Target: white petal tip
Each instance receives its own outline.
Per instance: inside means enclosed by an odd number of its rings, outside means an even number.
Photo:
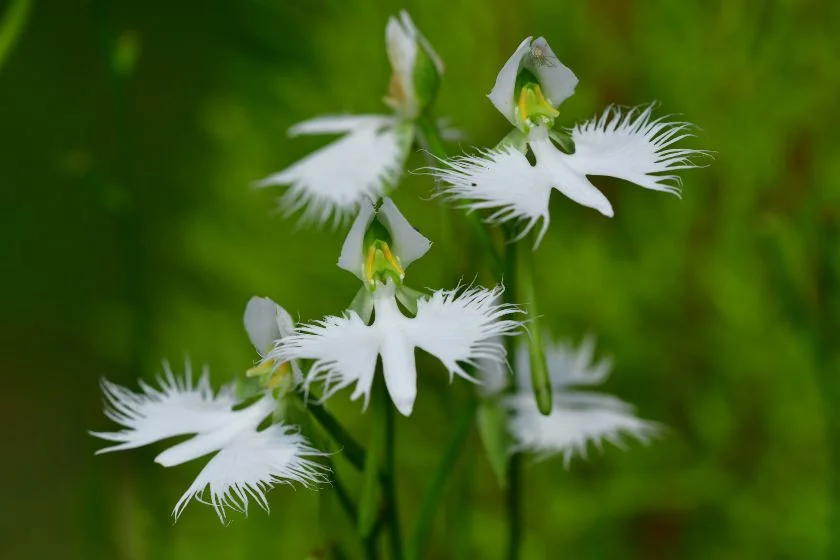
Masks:
[[[398,399],[394,400],[394,404],[398,411],[404,416],[408,417],[412,414],[413,410],[413,401],[408,399]]]

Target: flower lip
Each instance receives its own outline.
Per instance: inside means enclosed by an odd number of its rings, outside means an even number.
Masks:
[[[524,120],[517,117],[517,106],[516,87],[517,78],[523,69],[527,70],[537,78],[547,101],[556,109],[560,104],[573,94],[578,81],[573,72],[559,61],[544,38],[540,37],[532,41],[532,37],[527,37],[517,48],[499,72],[495,84],[488,97],[495,107],[517,128],[524,129]]]
[[[209,502],[224,523],[226,507],[246,512],[251,498],[267,511],[266,492],[276,484],[297,482],[309,486],[323,481],[327,469],[311,459],[324,453],[311,447],[293,426],[275,424],[259,432],[259,425],[276,408],[276,401],[268,394],[244,409],[233,410],[241,401],[235,396],[233,384],[225,385],[216,394],[211,388],[207,371],[203,372],[197,383],[193,383],[192,373],[188,363],[183,377],[176,377],[168,364],[164,364],[165,375],[158,378],[158,389],[140,381],[141,392],[134,392],[124,387],[103,380],[102,387],[106,401],[105,415],[124,428],[115,432],[90,432],[94,436],[116,444],[99,450],[96,454],[140,447],[176,436],[189,435],[193,437],[167,448],[155,458],[156,462],[169,468],[204,456],[213,454],[190,487],[176,504],[173,513],[176,521],[189,501],[195,498],[202,502],[202,494],[209,488]]]

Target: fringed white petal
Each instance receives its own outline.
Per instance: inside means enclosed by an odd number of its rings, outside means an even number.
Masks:
[[[706,151],[673,148],[674,143],[694,135],[689,132],[693,125],[683,122],[668,122],[665,117],[652,119],[653,104],[645,107],[625,110],[615,107],[608,108],[602,115],[574,127],[571,131],[576,153],[567,157],[569,166],[580,174],[610,176],[626,180],[646,188],[679,195],[681,178],[672,172],[698,167],[693,158],[710,155]]]
[[[480,288],[434,292],[431,297],[418,299],[417,317],[411,318],[402,315],[395,298],[395,286],[390,282],[378,285],[373,295],[375,312],[374,323],[367,327],[353,310],[344,317],[328,317],[315,323],[297,328],[298,332],[280,341],[269,357],[280,359],[310,359],[315,360],[305,383],[325,381],[324,399],[328,398],[337,391],[355,383],[352,400],[364,395],[367,406],[377,359],[381,353],[386,386],[397,409],[405,416],[411,415],[417,391],[414,348],[419,347],[441,360],[452,376],[457,375],[472,380],[460,364],[475,364],[479,359],[501,361],[505,360],[505,350],[498,337],[513,334],[522,324],[509,317],[520,311],[516,306],[500,304],[496,301],[503,288],[488,289]]]
[[[572,390],[572,385],[598,385],[608,377],[611,366],[609,358],[594,362],[594,337],[586,337],[577,348],[567,342],[552,342],[546,337],[545,351],[547,364],[554,391],[552,413],[546,417],[538,410],[531,388],[530,369],[527,347],[524,343],[517,347],[515,361],[518,387],[516,394],[504,398],[504,402],[511,414],[510,431],[515,441],[514,450],[533,452],[543,456],[563,454],[566,466],[575,454],[586,458],[587,446],[591,442],[600,450],[604,440],[623,448],[622,435],[626,435],[645,443],[660,431],[660,425],[637,418],[632,406],[612,396]]]
[[[260,354],[263,355],[273,347],[274,341],[291,333],[294,327],[294,323],[288,312],[269,298],[253,296],[247,303],[244,318],[244,324],[250,340]]]
[[[542,219],[538,240],[542,238],[549,224],[549,200],[552,186],[536,167],[532,167],[525,155],[509,145],[499,149],[483,151],[475,155],[463,156],[443,161],[443,167],[427,171],[441,182],[441,195],[448,201],[468,210],[494,210],[487,219],[491,224],[511,221],[524,221],[525,225],[518,237],[523,237]]]
[[[435,292],[428,298],[418,299],[418,310],[415,318],[406,324],[406,332],[414,344],[440,360],[448,370],[451,378],[455,374],[474,381],[462,367],[461,363],[475,366],[478,360],[505,362],[505,349],[499,337],[513,335],[521,327],[522,322],[510,318],[521,311],[517,306],[498,303],[498,298],[505,288],[498,286],[492,289],[478,287]]]
[[[400,212],[390,198],[385,197],[379,209],[379,219],[392,236],[392,250],[399,259],[404,269],[412,263],[426,254],[431,246],[431,241],[417,231]]]
[[[515,441],[514,450],[532,452],[544,457],[562,453],[567,468],[572,457],[576,455],[586,458],[589,442],[601,451],[604,440],[624,449],[623,436],[629,436],[645,444],[661,430],[657,424],[637,418],[629,405],[612,397],[596,394],[566,392],[554,396],[554,409],[550,415],[544,416],[538,410],[533,395],[522,393],[506,398],[504,402],[512,414],[510,429]]]
[[[209,498],[205,503],[211,504],[222,522],[226,519],[225,507],[246,513],[251,499],[268,512],[269,508],[265,493],[279,483],[290,484],[296,482],[308,487],[325,481],[326,468],[308,458],[324,455],[310,446],[304,437],[293,428],[282,424],[275,424],[262,431],[250,430],[240,434],[210,460],[175,506],[173,513],[176,521],[190,500],[195,497],[204,503],[203,493],[209,488]]]
[[[337,266],[350,272],[363,281],[364,251],[364,236],[374,217],[376,212],[372,202],[367,199],[363,199],[360,203],[360,207],[357,215],[343,243]]]
[[[354,383],[355,389],[351,397],[354,400],[363,395],[365,408],[368,403],[377,358],[382,338],[382,333],[367,326],[354,311],[349,311],[345,317],[328,316],[321,320],[311,324],[299,326],[295,333],[281,340],[267,358],[283,361],[298,359],[310,359],[314,361],[305,381],[307,387],[314,382],[322,381],[326,384],[322,399],[327,399],[336,392]]]
[[[532,37],[528,37],[520,43],[520,44],[504,65],[497,76],[495,83],[488,97],[492,104],[515,126],[517,126],[515,113],[516,109],[515,94],[516,79],[521,68],[523,59],[529,54]]]
[[[256,186],[288,185],[280,201],[284,214],[288,216],[302,210],[301,223],[313,222],[322,225],[331,221],[335,227],[355,212],[361,202],[366,199],[376,200],[398,179],[411,141],[410,125],[386,126],[364,124],[352,129],[343,137],[304,158],[291,166],[258,182]]]
[[[95,436],[118,444],[98,450],[97,454],[140,447],[175,436],[208,432],[224,427],[237,415],[232,409],[237,402],[231,385],[225,386],[215,395],[210,385],[208,371],[204,371],[196,384],[193,384],[191,368],[187,363],[184,378],[176,378],[168,364],[164,363],[164,376],[157,379],[160,390],[140,381],[142,392],[136,393],[126,388],[103,379],[101,384],[105,400],[105,416],[126,428],[116,432],[90,432]]]
[[[194,387],[188,367],[184,378],[176,378],[166,365],[166,376],[159,379],[160,391],[141,382],[142,393],[136,393],[103,380],[103,389],[107,400],[106,415],[128,429],[118,432],[91,432],[97,437],[122,443],[102,450],[97,453],[133,448],[177,435],[196,434],[191,438],[171,447],[156,457],[156,462],[169,467],[218,451],[176,505],[173,514],[177,520],[190,498],[201,496],[206,486],[210,488],[210,502],[223,522],[226,506],[246,512],[250,496],[268,510],[265,494],[277,482],[311,484],[322,481],[326,469],[306,458],[323,454],[309,446],[304,438],[287,427],[276,424],[258,433],[257,428],[275,409],[277,402],[268,394],[244,409],[232,410],[237,403],[231,386],[226,386],[214,397],[206,371]]]

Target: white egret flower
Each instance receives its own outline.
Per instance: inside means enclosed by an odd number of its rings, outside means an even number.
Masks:
[[[496,304],[496,299],[504,288],[469,288],[461,290],[437,291],[416,301],[417,311],[414,317],[407,317],[397,305],[394,281],[390,279],[378,284],[372,294],[374,313],[373,323],[369,325],[352,309],[342,317],[329,316],[317,322],[299,327],[296,333],[282,339],[268,357],[283,361],[302,359],[314,360],[305,383],[325,381],[324,400],[345,387],[356,384],[350,399],[355,400],[364,395],[365,408],[369,400],[377,359],[381,357],[385,383],[396,408],[405,416],[411,415],[417,391],[414,348],[420,348],[439,359],[450,373],[450,382],[455,375],[473,381],[461,364],[475,365],[475,360],[504,361],[505,350],[497,337],[513,334],[522,323],[509,317],[519,310],[513,305]]]
[[[496,148],[444,161],[443,168],[430,171],[442,182],[442,192],[450,200],[470,210],[493,210],[487,219],[491,224],[511,220],[526,222],[518,238],[525,236],[542,218],[542,225],[536,240],[538,245],[549,224],[549,199],[553,188],[581,205],[592,208],[609,217],[614,214],[611,202],[590,182],[588,175],[602,175],[623,179],[645,188],[680,195],[680,179],[674,172],[695,167],[692,156],[707,155],[704,151],[672,147],[676,142],[692,135],[690,123],[669,121],[652,116],[653,105],[633,109],[609,108],[600,116],[578,125],[568,131],[574,146],[574,153],[565,153],[554,144],[562,139],[551,128],[558,113],[557,106],[574,92],[577,80],[573,72],[561,64],[543,38],[532,41],[529,36],[517,49],[501,70],[489,98],[494,105],[517,129]],[[527,155],[529,148],[535,163],[529,161]]]
[[[279,202],[287,216],[302,210],[301,222],[322,225],[331,221],[336,226],[355,212],[364,199],[377,199],[396,186],[415,135],[414,121],[435,96],[443,66],[426,39],[417,30],[407,13],[402,11],[399,20],[391,16],[386,28],[386,44],[393,71],[389,94],[384,100],[394,111],[394,115],[341,115],[320,117],[305,121],[290,128],[289,135],[294,136],[308,134],[342,134],[341,138],[286,168],[258,182],[259,187],[282,185],[288,187]]]
[[[516,352],[515,365],[517,387],[513,394],[502,395],[502,404],[510,413],[509,430],[514,442],[511,451],[533,452],[541,456],[562,454],[567,467],[572,457],[576,455],[586,458],[588,445],[592,443],[600,450],[604,440],[624,449],[622,435],[634,438],[645,444],[661,430],[658,424],[639,419],[631,405],[615,397],[599,393],[577,390],[575,386],[594,386],[603,383],[609,375],[611,364],[609,359],[594,361],[594,338],[586,337],[578,348],[563,342],[546,344],[546,361],[553,388],[553,411],[547,416],[540,413],[531,390],[530,369],[527,348],[522,347]],[[486,386],[500,392],[504,389],[507,379],[506,370],[492,364],[482,369],[482,380]]]
[[[135,448],[177,436],[190,435],[194,437],[166,449],[155,458],[156,462],[167,468],[215,453],[174,507],[173,514],[176,520],[191,499],[196,497],[200,502],[205,491],[209,486],[209,504],[213,506],[221,521],[225,522],[226,506],[246,513],[251,498],[268,512],[265,493],[276,484],[297,482],[309,486],[323,482],[326,468],[310,459],[323,454],[310,446],[294,427],[276,423],[261,431],[257,428],[275,409],[275,401],[268,393],[246,408],[234,409],[241,403],[234,394],[233,384],[225,385],[214,395],[206,369],[194,385],[189,364],[183,377],[176,377],[169,366],[164,362],[164,376],[157,378],[159,389],[140,381],[141,392],[135,392],[106,380],[102,381],[106,416],[124,428],[115,432],[90,432],[95,436],[117,444],[100,450],[96,454]]]
[[[504,360],[504,347],[498,340],[500,336],[512,334],[522,323],[509,317],[520,310],[512,305],[499,304],[496,300],[504,289],[500,286],[493,289],[473,288],[439,291],[426,295],[403,286],[405,269],[429,250],[431,242],[412,227],[388,197],[376,209],[370,201],[364,201],[343,245],[338,266],[354,274],[364,283],[345,316],[330,316],[311,324],[299,326],[294,334],[280,339],[265,359],[286,362],[302,359],[314,360],[304,384],[324,381],[324,399],[355,383],[352,400],[364,396],[367,407],[377,361],[381,357],[386,386],[397,409],[405,416],[411,415],[417,391],[414,351],[418,347],[438,358],[450,372],[450,382],[456,375],[472,380],[461,364],[473,365],[476,360]],[[407,316],[399,306],[398,301],[412,316]]]

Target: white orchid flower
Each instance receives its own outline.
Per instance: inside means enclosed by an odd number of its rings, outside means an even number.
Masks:
[[[300,326],[294,334],[282,338],[265,358],[282,362],[304,359],[314,360],[305,382],[307,386],[314,382],[325,381],[324,399],[355,382],[352,400],[364,396],[367,407],[377,360],[381,356],[386,386],[397,409],[406,416],[411,415],[417,391],[414,351],[418,347],[440,359],[449,371],[451,381],[455,375],[471,379],[461,364],[473,364],[477,359],[504,360],[504,348],[496,338],[514,333],[521,323],[509,317],[520,310],[514,306],[498,304],[496,299],[503,289],[468,288],[463,290],[437,291],[427,296],[401,285],[407,267],[426,253],[432,243],[411,226],[389,198],[385,198],[377,210],[369,201],[365,201],[343,245],[338,265],[358,277],[364,285],[345,316],[330,316],[311,324]],[[407,316],[399,306],[398,301],[414,317]],[[368,325],[372,313],[375,319]]]
[[[356,212],[361,202],[367,199],[377,199],[396,186],[415,136],[414,118],[434,99],[443,65],[426,40],[415,27],[407,13],[402,11],[399,19],[390,18],[386,28],[386,44],[393,71],[389,94],[384,101],[395,110],[395,115],[342,115],[318,117],[295,125],[288,131],[291,136],[310,134],[343,134],[341,138],[286,168],[258,182],[257,186],[288,186],[279,203],[287,216],[302,210],[301,222],[323,225],[330,221],[337,225]]]
[[[383,284],[379,284],[373,293],[374,321],[369,325],[352,309],[343,317],[331,316],[298,328],[298,332],[281,340],[269,356],[277,360],[314,359],[306,384],[325,381],[324,399],[355,383],[351,399],[355,400],[362,396],[367,407],[377,360],[381,356],[385,383],[396,408],[405,416],[411,415],[417,391],[414,348],[420,348],[439,359],[450,372],[450,382],[455,375],[473,381],[461,364],[473,365],[476,360],[503,361],[506,352],[496,337],[514,334],[521,322],[508,318],[519,310],[514,306],[494,303],[503,289],[470,288],[462,290],[438,291],[417,300],[417,311],[414,317],[407,317],[397,304],[394,282],[389,279]]]
[[[164,376],[157,378],[159,389],[140,381],[141,392],[135,392],[106,380],[101,381],[106,404],[105,415],[125,429],[114,432],[90,432],[95,436],[117,444],[100,450],[96,454],[135,448],[174,437],[193,434],[192,438],[168,448],[156,457],[155,461],[165,467],[175,466],[209,454],[215,453],[174,507],[173,514],[176,520],[192,498],[197,497],[201,502],[203,493],[209,487],[209,504],[213,506],[221,521],[225,521],[227,507],[246,513],[251,497],[267,512],[269,507],[264,493],[276,484],[297,482],[309,486],[323,482],[326,468],[310,459],[323,454],[310,446],[294,427],[276,423],[259,432],[258,427],[275,409],[275,400],[267,394],[246,408],[235,409],[241,402],[236,398],[232,384],[225,385],[214,395],[206,369],[194,385],[189,364],[183,377],[176,378],[168,364],[164,363]]]
[[[509,431],[514,441],[512,451],[532,452],[544,457],[562,453],[566,467],[575,455],[586,458],[588,445],[592,443],[600,450],[604,439],[623,449],[622,434],[646,443],[661,430],[658,424],[640,419],[635,415],[633,407],[620,399],[605,394],[576,390],[574,386],[593,386],[604,383],[611,369],[611,361],[605,358],[594,363],[594,338],[586,337],[578,348],[563,342],[546,344],[547,365],[553,388],[553,411],[547,416],[539,412],[531,389],[530,370],[527,348],[519,348],[515,355],[516,387],[514,393],[502,395],[502,404],[510,414]],[[487,389],[494,389],[499,395],[507,385],[507,372],[497,365],[490,364],[481,370],[486,393]]]
[[[496,148],[445,161],[443,168],[430,171],[441,181],[445,197],[470,210],[493,210],[487,219],[491,224],[512,220],[526,222],[518,238],[524,237],[542,218],[542,225],[535,242],[538,246],[549,224],[549,199],[553,188],[581,205],[592,208],[611,218],[614,213],[611,203],[589,180],[590,175],[609,176],[629,181],[645,188],[680,195],[680,178],[673,172],[696,167],[691,156],[708,155],[703,151],[671,147],[677,142],[690,136],[691,124],[652,117],[653,106],[633,109],[608,108],[603,114],[568,131],[574,146],[574,153],[565,153],[554,144],[560,137],[551,128],[558,113],[556,107],[573,93],[577,82],[575,75],[559,61],[543,38],[532,41],[529,36],[517,49],[501,70],[489,98],[496,108],[518,129]],[[527,159],[528,148],[533,156],[534,165]]]

